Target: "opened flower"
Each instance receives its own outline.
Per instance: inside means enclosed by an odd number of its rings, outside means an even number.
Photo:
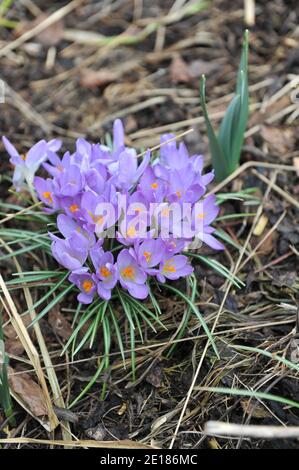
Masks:
[[[118,278],[118,274],[116,266],[114,264],[114,258],[111,252],[103,252],[105,251],[97,246],[91,250],[90,254],[95,270],[95,275],[98,281],[97,284],[97,290],[100,297],[108,301],[111,297],[111,291],[115,286],[117,282]]]
[[[76,285],[79,288],[80,292],[77,298],[79,302],[85,304],[89,304],[92,302],[97,289],[96,280],[94,276],[87,272],[81,271],[74,271],[69,277],[69,281]]]
[[[136,260],[130,253],[128,249],[123,249],[119,254],[117,260],[117,265],[120,283],[123,288],[127,289],[132,296],[139,299],[145,299],[148,295],[148,287],[146,284],[147,276],[143,269],[139,266]]]
[[[31,189],[36,171],[38,170],[40,166],[47,158],[48,151],[56,152],[60,149],[61,143],[60,141],[55,139],[47,143],[44,139],[37,143],[29,150],[27,154],[20,154],[7,138],[3,136],[2,139],[4,146],[10,157],[10,161],[15,167],[13,178],[13,183],[16,191],[19,191],[25,187],[26,187],[25,182]]]

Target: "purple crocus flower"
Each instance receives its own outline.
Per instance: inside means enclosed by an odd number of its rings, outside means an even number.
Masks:
[[[61,196],[58,198],[60,207],[65,213],[67,215],[78,221],[78,222],[82,220],[83,218],[81,206],[81,198],[82,198],[81,194],[75,195],[77,196],[71,197]]]
[[[156,239],[152,239],[146,240],[139,244],[138,241],[135,245],[135,249],[136,257],[138,263],[143,270],[148,274],[154,274],[158,272],[157,269],[152,269],[156,266],[160,264],[165,257],[165,242],[161,239]]]
[[[84,245],[87,244],[88,249],[92,249],[95,244],[95,238],[94,234],[83,228],[78,222],[74,220],[70,217],[64,214],[59,214],[57,218],[57,226],[60,232],[65,238],[69,238],[75,233],[79,234],[80,236],[84,237]]]
[[[80,292],[77,297],[78,301],[84,304],[90,304],[93,300],[95,294],[97,290],[97,281],[94,275],[92,275],[88,272],[84,270],[79,271],[71,273],[68,279],[80,289]]]
[[[170,173],[169,180],[169,189],[168,200],[169,202],[188,203],[195,203],[203,195],[205,191],[204,187],[197,183],[196,178],[196,174],[191,170],[193,169],[189,166],[185,168],[180,170],[175,170]]]
[[[43,166],[47,171],[53,178],[57,177],[65,170],[67,170],[71,163],[71,156],[70,152],[66,152],[63,156],[61,160],[56,153],[52,151],[49,151],[47,157],[47,161],[43,163]]]
[[[13,183],[17,191],[19,191],[25,187],[25,181],[31,190],[33,181],[36,172],[40,166],[47,158],[48,151],[54,152],[60,148],[61,142],[55,139],[47,143],[44,139],[37,143],[30,149],[26,155],[21,155],[4,135],[2,139],[4,146],[10,157],[10,162],[14,165],[15,169],[13,177]]]
[[[160,140],[161,144],[160,161],[163,166],[170,169],[174,169],[179,170],[184,168],[188,165],[189,157],[188,151],[184,143],[180,143],[178,147],[176,141],[174,140],[170,142],[164,143],[176,137],[172,134],[164,134]]]
[[[75,231],[69,238],[65,239],[61,239],[54,235],[49,233],[50,238],[52,239],[52,243],[51,247],[53,256],[57,262],[67,269],[71,271],[77,270],[82,267],[86,260],[88,255],[88,241],[86,237],[80,233]]]
[[[156,176],[154,169],[148,166],[141,177],[139,182],[138,189],[144,196],[149,202],[159,203],[163,201],[167,191],[167,187],[166,182]]]
[[[150,159],[150,151],[147,151],[140,165],[138,167],[138,158],[135,149],[126,149],[119,154],[118,160],[109,165],[109,170],[113,176],[113,182],[117,188],[123,190],[127,190],[131,189],[133,185],[137,182],[145,170],[149,163]]]
[[[198,181],[199,184],[205,187],[212,181],[213,181],[215,175],[213,170],[205,174],[202,174],[203,170],[203,163],[204,165],[203,157],[200,155],[195,155],[190,158],[194,172],[195,171],[196,172]]]
[[[119,254],[117,260],[117,264],[119,280],[121,285],[124,289],[127,289],[132,296],[138,299],[145,299],[148,295],[148,286],[145,284],[147,277],[145,273],[139,266],[136,260],[130,253],[128,249],[123,249]]]
[[[157,277],[160,282],[165,282],[166,278],[170,280],[176,280],[181,277],[185,277],[189,275],[193,272],[193,267],[191,266],[187,257],[183,255],[176,255],[161,263],[159,273]]]
[[[121,208],[122,213],[120,217],[119,230],[117,234],[117,238],[119,242],[125,245],[131,245],[135,242],[137,238],[146,238],[148,233],[147,227],[149,223],[148,202],[142,193],[141,194],[138,190],[131,195],[126,195],[126,205]]]
[[[83,188],[83,175],[79,166],[75,165],[70,165],[67,169],[60,173],[58,180],[59,185],[60,189],[60,196],[70,196],[72,197],[77,195]]]
[[[50,234],[53,257],[63,266],[72,272],[68,279],[80,289],[78,300],[89,305],[96,294],[108,301],[117,282],[135,298],[145,299],[149,293],[147,283],[148,276],[155,276],[162,282],[190,275],[193,271],[189,258],[180,253],[194,240],[201,240],[214,249],[223,249],[222,245],[213,235],[215,229],[210,226],[220,212],[213,195],[202,200],[208,183],[214,178],[214,172],[203,174],[203,158],[198,155],[189,156],[186,146],[182,143],[178,145],[175,141],[165,143],[174,137],[171,133],[161,137],[160,158],[150,165],[150,150],[146,154],[139,165],[136,150],[126,146],[124,129],[121,120],[115,120],[113,128],[113,148],[100,144],[92,144],[82,138],[78,139],[74,153],[66,152],[61,159],[57,154],[61,144],[58,140],[37,142],[25,157],[21,156],[8,140],[3,137],[3,142],[15,166],[14,183],[19,190],[25,183],[30,187],[33,181],[33,176],[41,163],[51,177],[47,179],[35,177],[34,185],[39,198],[45,205],[48,212],[60,211],[57,220],[57,227],[62,237]],[[116,239],[126,247],[120,251],[115,262],[113,252],[104,252],[103,245],[106,232],[115,237],[115,224],[119,220]],[[94,272],[90,272],[90,260],[94,267]],[[122,200],[119,206],[119,196]]]
[[[192,213],[192,220],[194,225],[195,237],[196,238],[204,242],[213,249],[220,250],[224,249],[224,246],[211,234],[216,230],[209,225],[215,220],[219,212],[219,207],[216,203],[216,195],[210,195],[205,198],[199,203],[194,206]]]
[[[57,199],[54,193],[54,189],[53,182],[50,178],[46,179],[36,176],[34,179],[33,184],[34,182],[34,187],[38,195],[40,200],[43,202],[50,208],[51,212],[55,211],[59,208],[59,204]],[[46,210],[49,211],[49,209]]]
[[[85,174],[86,186],[95,192],[100,195],[104,192],[107,178],[107,171],[106,167],[102,164],[97,162],[95,162],[92,167],[91,167],[87,170]]]
[[[85,225],[88,230],[100,234],[107,228],[108,228],[115,224],[117,217],[116,211],[112,203],[105,200],[105,196],[100,196],[92,191],[86,191],[83,195],[81,201],[81,208],[83,216],[85,221]]]
[[[170,239],[164,240],[165,249],[167,257],[168,258],[174,255],[174,254],[181,253],[187,245],[187,241],[183,239],[172,238],[168,238]]]
[[[106,252],[101,248],[97,246],[90,251],[90,255],[96,272],[96,276],[98,280],[97,285],[97,290],[100,297],[108,301],[111,297],[111,292],[117,283],[118,275],[116,267],[114,264],[114,260],[112,252]]]

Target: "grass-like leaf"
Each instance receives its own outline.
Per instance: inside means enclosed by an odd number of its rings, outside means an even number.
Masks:
[[[207,129],[213,166],[215,173],[216,179],[219,180],[226,178],[221,178],[220,175],[226,175],[226,176],[230,174],[229,166],[229,162],[227,160],[210,121],[206,106],[206,100],[205,89],[206,79],[203,74],[200,81],[200,87],[201,103]]]
[[[192,310],[189,304],[184,314],[183,322],[179,331],[175,338],[177,340],[181,339],[183,336],[186,330],[192,311]],[[191,302],[194,303],[196,299],[197,293],[197,282],[196,278],[193,273],[192,275],[188,276],[187,281],[187,283],[191,291],[190,298]],[[167,357],[170,357],[174,350],[177,346],[178,343],[174,343],[170,348],[167,354]]]
[[[252,390],[243,390],[231,388],[217,387],[201,387],[198,389],[205,391],[229,395],[245,397],[256,398],[268,400],[277,402],[289,406],[299,409],[299,403],[284,397],[277,396],[269,393]]]
[[[232,282],[232,284],[236,286],[238,288],[244,287],[245,286],[244,282],[239,279],[235,276],[223,265],[218,261],[209,257],[190,252],[186,252],[186,255],[199,260],[207,265],[216,271],[216,272]]]
[[[264,355],[264,356],[283,364],[287,367],[298,372],[299,372],[299,364],[294,363],[288,360],[283,357],[265,350],[258,348],[240,345],[231,345],[232,348],[243,351],[254,352],[258,354]]]
[[[159,284],[162,288],[164,287],[169,290],[173,292],[180,297],[189,305],[191,309],[198,319],[206,334],[211,344],[218,359],[220,358],[219,353],[217,348],[213,337],[204,319],[198,309],[196,305],[182,292],[173,286],[166,283],[165,284],[159,283]]]
[[[202,108],[207,130],[209,140],[213,166],[215,170],[215,176],[217,181],[222,181],[234,171],[238,167],[246,128],[248,120],[249,108],[248,75],[248,31],[245,30],[241,57],[237,79],[236,92],[231,102],[221,123],[218,136],[216,134],[211,123],[206,107],[205,88],[205,78],[203,75],[200,82],[200,92]]]

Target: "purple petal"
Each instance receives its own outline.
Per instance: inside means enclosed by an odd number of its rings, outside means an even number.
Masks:
[[[124,147],[124,136],[125,138],[124,132],[124,128],[121,120],[120,119],[116,119],[114,122],[113,127],[113,146],[114,150],[118,150],[120,148]]]

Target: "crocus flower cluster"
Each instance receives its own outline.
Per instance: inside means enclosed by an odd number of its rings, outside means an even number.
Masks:
[[[172,134],[162,136],[159,156],[153,156],[149,150],[139,157],[135,150],[125,145],[125,136],[121,120],[114,122],[112,148],[101,144],[91,144],[84,139],[77,139],[75,153],[66,152],[61,159],[57,153],[60,148],[60,141],[38,142],[25,156],[21,156],[7,139],[3,138],[4,145],[11,157],[11,162],[15,165],[14,184],[17,190],[23,189],[24,181],[32,183],[39,198],[44,203],[45,211],[57,214],[58,233],[49,233],[52,243],[52,254],[59,264],[70,271],[69,280],[79,288],[78,302],[90,304],[96,296],[109,301],[113,290],[118,283],[136,299],[145,299],[149,294],[148,280],[154,277],[161,283],[190,275],[193,271],[188,257],[182,254],[194,239],[199,240],[216,250],[224,248],[213,235],[214,230],[211,226],[219,211],[213,195],[204,197],[207,186],[214,178],[213,172],[203,174],[203,159],[200,155],[189,156],[186,146],[182,142],[178,146]],[[48,179],[33,175],[41,164],[48,173]],[[171,207],[182,209],[177,217],[172,215]]]

